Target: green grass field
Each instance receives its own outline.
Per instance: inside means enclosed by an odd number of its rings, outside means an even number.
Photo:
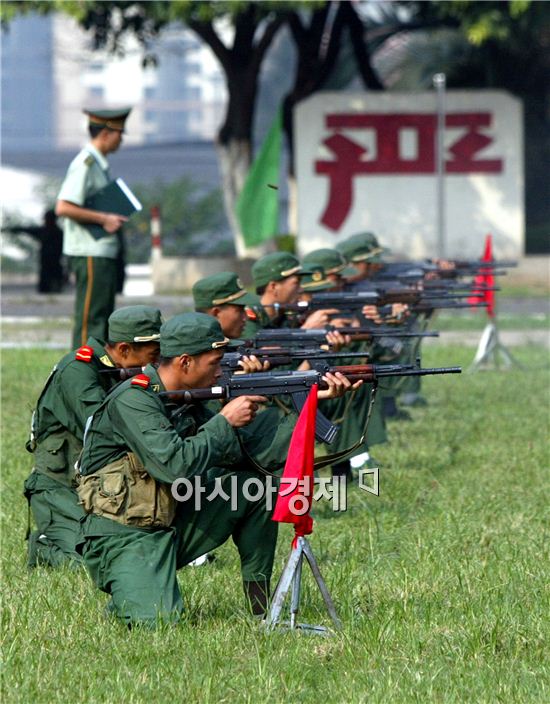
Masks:
[[[373,450],[381,465],[379,498],[353,487],[349,492],[347,513],[332,513],[329,503],[315,505],[315,531],[310,540],[345,627],[331,639],[281,631],[269,636],[245,612],[235,549],[226,544],[212,566],[182,569],[179,577],[187,608],[186,618],[177,628],[130,632],[102,617],[106,596],[94,589],[85,571],[26,571],[24,534],[28,512],[20,489],[32,463],[24,445],[33,403],[58,352],[4,351],[3,356],[2,395],[3,699],[8,702],[412,702],[550,702],[549,595],[549,368],[547,351],[536,347],[513,350],[529,370],[432,378],[422,384],[430,406],[412,411],[415,421],[390,425],[392,443]],[[470,364],[474,351],[457,347],[432,347],[425,353],[424,366]],[[305,570],[302,621],[328,623],[317,591]],[[290,529],[282,527],[275,570],[278,575],[289,550]]]

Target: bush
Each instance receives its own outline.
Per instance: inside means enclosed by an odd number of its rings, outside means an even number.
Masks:
[[[219,189],[207,191],[187,177],[183,177],[171,183],[159,181],[150,185],[139,184],[133,185],[132,189],[143,205],[143,210],[132,217],[125,229],[127,244],[127,259],[130,263],[147,261],[150,253],[150,211],[152,206],[159,206],[161,215],[163,253],[168,256],[179,256],[187,254],[234,254],[233,239],[225,217],[221,193]]]

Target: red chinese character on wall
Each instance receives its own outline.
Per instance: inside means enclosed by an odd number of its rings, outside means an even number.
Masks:
[[[322,143],[336,156],[334,160],[316,160],[315,173],[328,176],[330,182],[329,199],[321,221],[327,227],[336,231],[342,226],[352,206],[353,200],[353,178],[358,175],[373,174],[434,174],[436,170],[435,141],[437,118],[435,114],[406,113],[402,114],[330,114],[326,116],[326,127],[336,131]],[[466,130],[447,150],[451,157],[445,161],[445,173],[502,173],[503,159],[475,159],[479,152],[493,142],[493,138],[479,131],[491,126],[492,117],[490,113],[452,113],[446,115],[446,127]],[[375,132],[375,158],[369,158],[369,149],[340,133],[344,129],[369,129]],[[400,152],[400,134],[403,129],[413,130],[416,135],[417,153],[415,158],[404,158]]]

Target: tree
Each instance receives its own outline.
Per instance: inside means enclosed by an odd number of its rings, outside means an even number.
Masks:
[[[129,261],[134,262],[146,261],[150,253],[150,211],[152,206],[160,206],[162,221],[162,243],[163,253],[168,256],[180,256],[191,253],[204,255],[210,253],[214,248],[219,255],[221,249],[231,255],[232,241],[224,236],[223,225],[222,197],[218,189],[207,192],[187,176],[167,184],[161,181],[150,184],[132,184],[132,189],[142,204],[143,210],[133,216],[125,227],[125,232],[128,244],[127,249]]]
[[[454,29],[454,40],[447,35],[439,45],[433,35],[426,36],[430,51],[415,53],[416,61],[423,65],[425,78],[430,81],[432,72],[443,70],[447,75],[447,83],[450,88],[495,88],[507,90],[522,99],[524,108],[526,248],[528,253],[548,253],[550,249],[550,181],[548,177],[548,164],[550,160],[550,133],[548,115],[548,103],[550,96],[550,56],[549,47],[550,25],[550,3],[525,0],[512,0],[508,2],[461,0],[453,2],[425,2],[405,3],[419,21],[443,25]],[[417,60],[420,53],[423,61]],[[404,62],[411,59],[403,56]]]
[[[355,67],[367,89],[380,90],[384,88],[371,65],[368,48],[364,40],[364,27],[350,0],[343,0],[337,4],[335,11],[331,3],[324,3],[311,9],[309,14],[293,10],[289,12],[287,21],[297,54],[293,86],[283,100],[283,127],[286,135],[289,152],[289,219],[292,229],[296,230],[297,225],[296,206],[296,190],[294,168],[293,112],[296,104],[316,92],[326,87],[333,74],[342,50],[342,44],[347,32],[355,62]]]

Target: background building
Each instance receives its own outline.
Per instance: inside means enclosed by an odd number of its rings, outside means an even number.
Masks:
[[[130,129],[125,142],[132,145],[179,141],[213,141],[223,113],[226,95],[223,77],[210,50],[199,42],[191,32],[180,27],[169,29],[151,49],[159,56],[158,64],[143,66],[143,50],[135,43],[127,42],[124,56],[109,55],[105,52],[91,51],[88,38],[72,19],[62,15],[53,14],[44,17],[33,15],[16,17],[2,37],[2,103],[1,114],[3,151],[8,152],[77,148],[82,143],[86,121],[82,113],[83,105],[101,108],[130,104],[134,106]]]

